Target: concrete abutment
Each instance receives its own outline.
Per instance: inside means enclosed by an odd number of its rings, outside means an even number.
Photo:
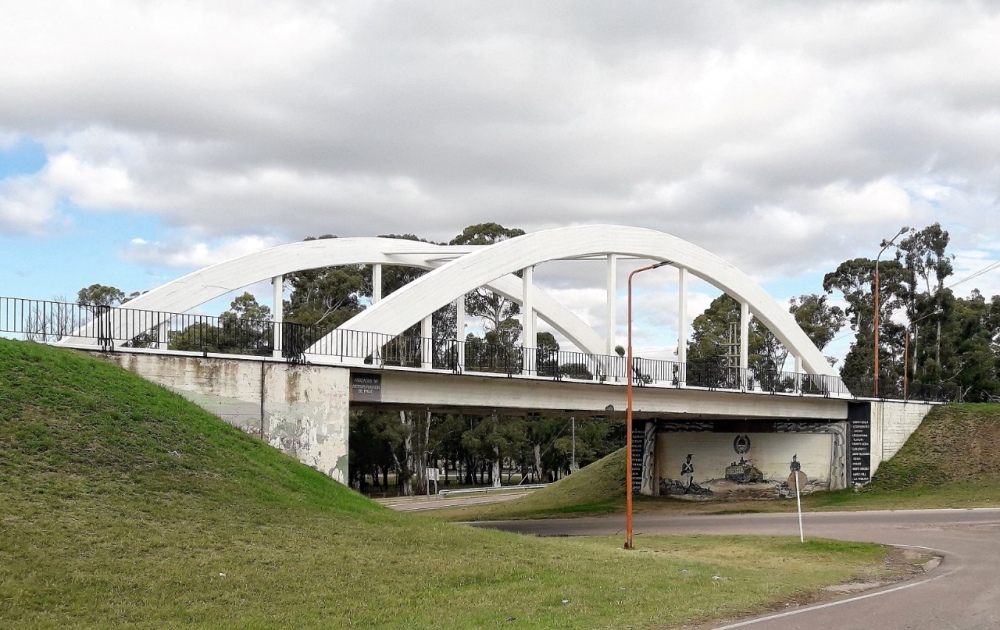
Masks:
[[[180,395],[246,433],[258,437],[272,446],[344,484],[348,481],[349,413],[350,369],[344,368],[288,364],[282,361],[132,353],[105,353],[104,358]]]

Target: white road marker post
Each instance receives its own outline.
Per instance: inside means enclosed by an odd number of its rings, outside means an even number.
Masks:
[[[796,496],[797,501],[798,521],[800,536],[800,542],[804,544],[804,536],[802,518],[802,514],[799,481],[799,471],[795,471],[793,474],[795,478]]]

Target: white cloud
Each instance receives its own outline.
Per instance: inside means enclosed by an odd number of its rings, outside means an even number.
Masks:
[[[0,234],[7,233],[17,234],[40,235],[47,233],[51,223],[58,217],[55,207],[55,199],[49,190],[31,177],[17,177],[0,180]]]
[[[409,233],[446,241],[471,223],[493,221],[530,230],[573,224],[614,223],[659,229],[692,241],[731,262],[760,282],[815,286],[843,259],[877,254],[878,243],[904,224],[919,228],[938,220],[951,232],[957,277],[1000,252],[1000,170],[995,151],[1000,142],[1000,16],[989,3],[886,2],[565,4],[520,2],[493,5],[274,1],[192,3],[103,0],[93,3],[42,0],[9,4],[0,23],[1,147],[26,138],[47,147],[48,164],[33,176],[0,179],[0,234],[37,236],[65,227],[64,205],[79,207],[78,224],[97,211],[155,218],[173,237],[143,232],[145,242],[113,243],[134,264],[188,268],[308,235]],[[536,278],[600,331],[604,325],[604,268],[598,264]],[[676,327],[676,292],[668,281],[637,330],[651,348]],[[689,318],[708,306],[711,290],[691,289]],[[637,288],[650,290],[659,281],[643,278]]]
[[[123,250],[122,255],[125,259],[137,264],[159,266],[183,269],[195,269],[255,253],[279,244],[274,238],[252,235],[226,238],[211,242],[199,241],[185,238],[163,243],[155,242],[151,243],[140,238],[132,239],[127,248]]]
[[[87,163],[75,156],[63,153],[49,158],[45,180],[54,190],[62,192],[78,205],[89,208],[110,209],[126,208],[143,204],[125,167],[114,163],[99,164]]]

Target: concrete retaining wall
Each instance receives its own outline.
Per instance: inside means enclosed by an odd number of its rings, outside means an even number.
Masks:
[[[283,452],[345,484],[348,478],[349,400],[350,370],[342,368],[295,365],[267,360],[129,353],[103,354],[107,360],[175,392],[247,433],[258,437]]]
[[[871,406],[872,444],[872,474],[882,462],[889,459],[898,452],[934,406],[933,404],[920,402],[878,401],[872,401]]]

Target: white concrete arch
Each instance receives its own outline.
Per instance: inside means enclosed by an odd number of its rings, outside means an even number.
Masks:
[[[648,229],[611,225],[591,225],[552,229],[528,234],[477,250],[441,266],[343,324],[342,328],[395,335],[459,296],[494,280],[530,266],[549,261],[598,255],[616,254],[657,261],[668,261],[711,283],[739,301],[748,304],[752,313],[766,325],[793,355],[800,358],[806,371],[813,374],[836,376],[833,369],[787,311],[777,304],[769,294],[736,267],[704,249],[671,235]]]
[[[373,237],[320,239],[290,243],[209,266],[160,286],[128,302],[125,308],[158,312],[183,313],[213,299],[261,281],[302,270],[330,266],[357,264],[376,264],[409,266],[431,270],[482,247],[477,246],[447,246],[408,240]],[[597,354],[602,351],[604,341],[596,332],[574,314],[541,290],[534,287],[532,291],[533,304],[540,316],[584,352]],[[519,301],[523,298],[521,280],[514,276],[499,276],[482,285],[513,300]],[[139,332],[119,330],[112,333],[116,339],[127,340]]]

